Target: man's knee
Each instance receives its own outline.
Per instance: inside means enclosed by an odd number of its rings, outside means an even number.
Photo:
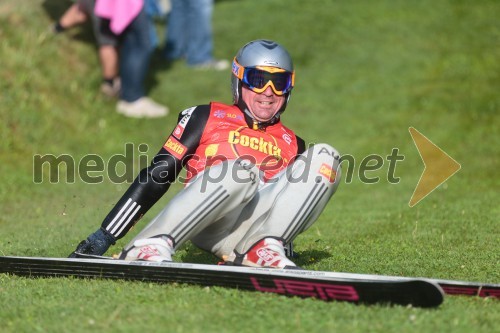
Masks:
[[[316,173],[317,182],[324,179],[327,183],[334,184],[335,189],[338,185],[341,174],[340,161],[340,155],[338,151],[333,147],[329,145],[324,143],[320,143],[313,146],[312,158],[311,165],[313,173]]]
[[[320,144],[316,144],[308,149],[312,151],[311,155],[313,160],[318,160],[322,161],[331,162],[337,161],[337,163],[338,163],[340,159],[340,155],[338,151],[333,147],[327,144],[323,143],[318,143]]]
[[[333,182],[340,174],[340,155],[337,150],[328,144],[321,143],[309,147],[305,152],[298,156],[291,167],[287,169],[287,178],[291,183],[307,182],[311,180],[311,176],[315,179],[322,176],[326,177],[329,181]]]

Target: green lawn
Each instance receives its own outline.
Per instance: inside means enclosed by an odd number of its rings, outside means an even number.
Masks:
[[[381,1],[217,0],[214,15],[215,56],[230,60],[241,45],[255,38],[271,38],[285,45],[294,57],[297,74],[296,87],[283,120],[309,142],[326,142],[356,159],[352,181],[343,183],[320,219],[296,240],[297,263],[306,269],[452,279],[500,283],[499,209],[500,125],[500,2],[491,0]],[[177,113],[190,106],[212,101],[231,102],[229,73],[192,71],[182,61],[170,65],[155,56],[148,82],[150,96],[170,107],[171,115],[160,120],[127,119],[114,112],[115,103],[99,96],[100,73],[91,31],[89,25],[55,37],[48,32],[49,24],[69,6],[69,1],[45,0],[2,0],[0,4],[0,255],[66,257],[82,239],[94,230],[128,186],[126,182],[116,184],[107,179],[96,185],[81,181],[50,183],[47,176],[42,184],[34,184],[33,156],[70,154],[77,163],[86,155],[97,154],[107,161],[115,154],[125,155],[125,143],[133,144],[135,154],[126,157],[127,169],[134,176],[145,157],[151,158],[158,150],[176,122]],[[499,300],[470,297],[447,297],[440,309],[426,310],[402,307],[367,306],[306,300],[219,288],[112,281],[90,281],[74,279],[26,279],[0,274],[0,332],[291,332],[498,332]],[[407,206],[424,167],[407,128],[415,127],[461,164],[461,170],[413,208]],[[361,161],[373,153],[386,158],[395,147],[405,158],[394,171],[399,183],[387,182],[388,163],[366,175],[380,178],[376,184],[363,184],[357,175]],[[216,263],[216,258],[188,244],[178,251],[175,261]],[[138,226],[144,226],[181,187],[176,183]],[[117,252],[141,228],[135,228],[108,253]],[[141,156],[137,147],[145,143],[150,150]],[[163,26],[158,23],[159,35],[163,39]]]

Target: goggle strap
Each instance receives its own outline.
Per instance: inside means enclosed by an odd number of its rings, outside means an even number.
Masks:
[[[245,68],[238,63],[235,57],[233,60],[232,71],[235,76],[239,79],[242,80],[244,75],[244,72]]]

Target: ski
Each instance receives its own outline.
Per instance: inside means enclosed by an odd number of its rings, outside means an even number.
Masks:
[[[336,277],[327,272],[303,270],[282,270],[220,265],[192,264],[184,263],[111,260],[100,257],[74,258],[18,257],[10,256],[0,256],[0,273],[29,277],[69,277],[135,280],[162,283],[181,283],[234,288],[245,290],[275,293],[288,296],[296,296],[304,298],[314,298],[326,301],[344,301],[359,304],[375,304],[408,305],[427,308],[439,306],[443,301],[443,291],[437,283],[426,279],[403,279],[405,280],[340,276]]]
[[[500,298],[500,284],[452,280],[440,279],[424,278],[439,285],[447,295],[459,295],[485,297]],[[421,278],[400,277],[394,276],[347,273],[335,272],[322,272],[324,278],[329,278],[336,279],[340,278],[345,279],[369,280],[402,281],[408,281]],[[114,259],[111,257],[83,254],[78,254],[79,258],[96,259]]]
[[[474,296],[483,297],[500,298],[500,284],[477,282],[441,279],[424,278],[439,285],[443,290],[446,295],[453,295]],[[338,278],[365,279],[372,279],[376,280],[379,279],[391,281],[408,281],[416,278],[379,275],[344,273],[327,272],[327,276]]]

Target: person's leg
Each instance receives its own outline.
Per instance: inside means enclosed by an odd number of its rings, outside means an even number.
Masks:
[[[121,35],[122,41],[120,53],[120,70],[122,82],[122,88],[121,99],[128,102],[133,102],[146,95],[145,94],[144,81],[146,77],[149,65],[150,57],[153,51],[149,27],[150,22],[148,17],[143,9],[138,15]]]
[[[154,44],[152,39],[151,30],[152,21],[143,8],[140,13],[120,36],[122,41],[120,52],[120,61],[121,89],[120,100],[117,105],[117,112],[130,117],[161,117],[168,114],[168,108],[155,102],[146,96],[144,82],[146,78],[149,67],[150,58],[154,49]]]
[[[187,30],[186,47],[186,61],[189,66],[193,66],[207,63],[211,61],[213,56],[212,16],[213,10],[213,0],[186,0],[186,4],[188,5],[188,22],[185,26]],[[193,24],[194,21],[197,24]]]
[[[171,0],[171,10],[168,16],[166,27],[166,40],[164,52],[164,56],[169,60],[176,60],[185,56],[186,47],[186,43],[189,36],[187,34],[187,25],[194,24],[187,21],[189,12],[188,0]]]
[[[118,55],[118,51],[116,47],[111,45],[104,45],[100,46],[98,51],[102,74],[103,79],[113,79],[118,76],[119,59]]]
[[[119,59],[117,47],[113,45],[101,45],[98,51],[101,68],[102,76],[103,81],[101,85],[101,92],[105,95],[109,97],[117,97],[121,90],[121,81],[118,70],[119,66]]]
[[[238,264],[261,266],[267,266],[265,254],[279,252],[279,256],[267,256],[273,260],[279,260],[286,261],[282,248],[284,244],[290,243],[301,233],[308,229],[317,219],[336,190],[340,181],[340,160],[338,152],[330,146],[325,144],[317,144],[309,149],[298,159],[276,178],[272,179],[268,185],[263,188],[245,208],[239,218],[237,226],[226,239],[226,243],[219,249],[218,256],[226,257],[233,246],[234,252],[230,254],[227,259]],[[294,264],[287,261],[287,265]],[[258,254],[263,254],[261,259]],[[273,250],[267,251],[267,247]],[[268,265],[273,267],[273,263]]]
[[[127,260],[146,259],[142,254],[155,252],[155,248],[165,254],[151,260],[169,260],[167,253],[173,254],[174,250],[195,235],[234,210],[241,205],[251,200],[257,191],[259,181],[257,168],[246,161],[226,161],[208,169],[191,182],[183,191],[179,192],[157,216],[124,248],[121,257]],[[165,253],[164,248],[168,249]]]
[[[95,0],[79,0],[78,3],[83,11],[91,18],[92,26],[98,49],[98,56],[101,70],[102,82],[100,91],[109,97],[117,97],[120,90],[119,65],[118,44],[118,36],[111,31],[109,25],[109,20],[97,17],[94,13]]]

